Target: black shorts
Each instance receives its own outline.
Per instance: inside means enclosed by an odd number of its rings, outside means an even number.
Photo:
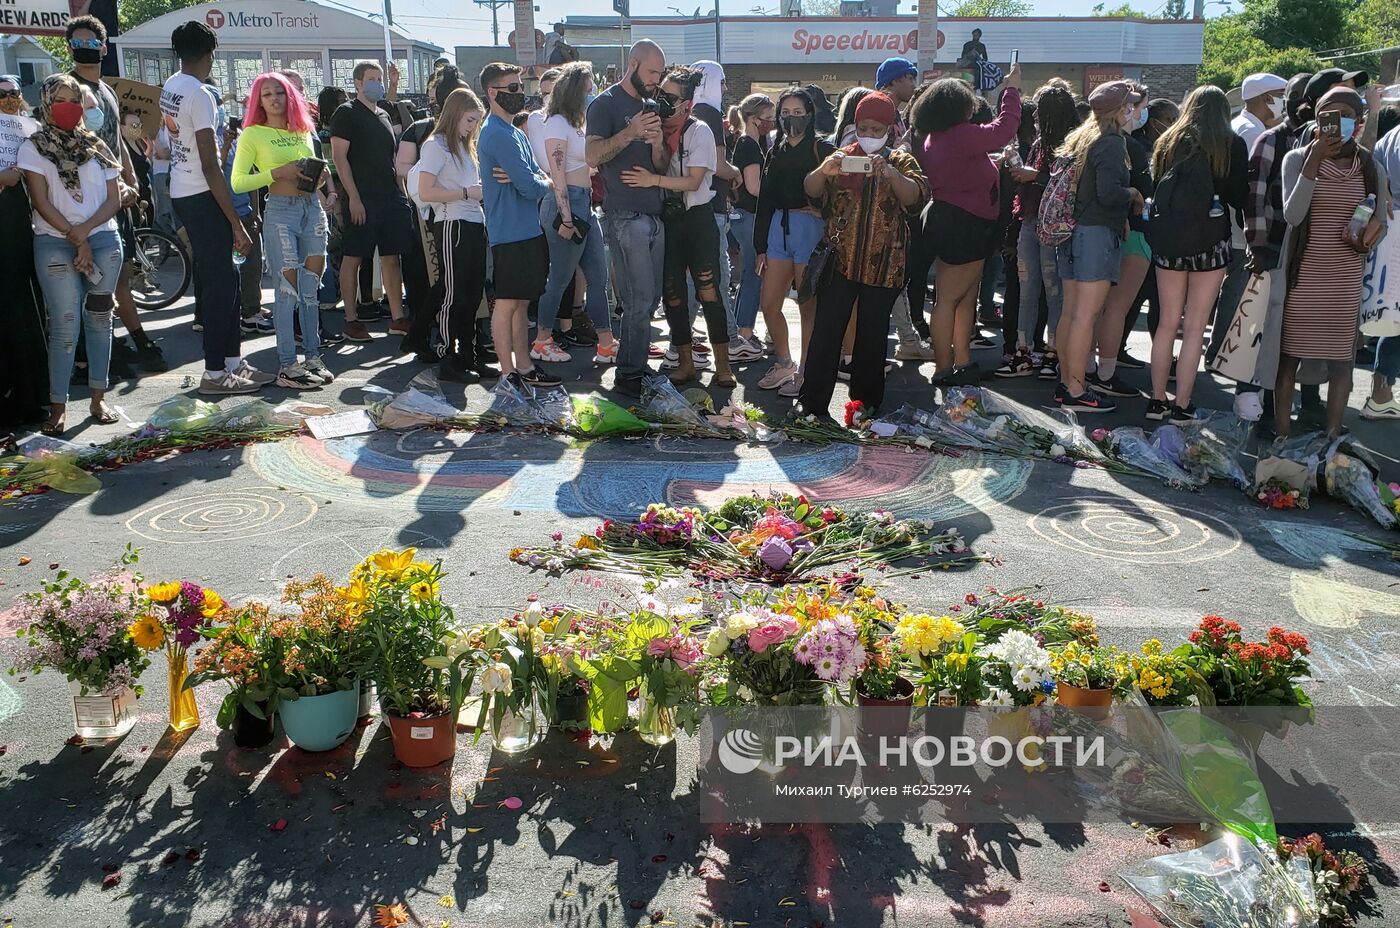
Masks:
[[[548,246],[544,235],[527,240],[492,246],[493,271],[493,296],[497,299],[532,301],[540,297],[545,292],[550,267]]]
[[[369,258],[377,251],[381,257],[402,255],[411,252],[414,233],[411,208],[406,198],[400,196],[386,199],[365,200],[366,222],[360,226],[350,221],[348,201],[344,201],[341,230],[341,244],[343,256]]]
[[[949,265],[960,265],[986,260],[998,249],[1001,227],[998,220],[978,217],[954,205],[942,202],[932,202],[925,213],[923,229],[928,255]]]

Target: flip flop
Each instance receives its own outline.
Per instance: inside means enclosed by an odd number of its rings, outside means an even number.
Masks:
[[[66,423],[61,419],[58,423],[46,423],[41,427],[40,432],[43,436],[53,438],[61,438],[66,430]]]
[[[99,411],[95,412],[90,411],[90,417],[99,424],[114,424],[120,421],[119,415],[113,411],[103,403],[99,408]]]

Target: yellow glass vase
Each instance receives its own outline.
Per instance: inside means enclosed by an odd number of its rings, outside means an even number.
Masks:
[[[172,731],[181,732],[198,727],[200,720],[194,690],[185,688],[185,682],[189,674],[186,647],[172,644],[167,650],[170,727]]]

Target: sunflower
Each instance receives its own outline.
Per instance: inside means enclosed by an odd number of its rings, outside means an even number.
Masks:
[[[150,651],[160,648],[165,642],[165,628],[154,616],[146,615],[140,617],[128,627],[128,634],[135,644],[143,650]]]
[[[223,611],[225,604],[220,594],[211,589],[204,589],[204,599],[201,611],[204,618],[214,618]]]
[[[178,598],[181,592],[181,584],[177,582],[170,582],[148,586],[146,592],[149,599],[153,602],[161,604],[169,604]]]
[[[369,561],[373,567],[388,577],[394,579],[400,578],[413,562],[416,548],[408,548],[399,553],[386,549],[370,556]]]
[[[413,601],[421,603],[429,601],[438,595],[439,588],[437,583],[427,579],[414,582],[410,587],[409,592],[410,597]]]

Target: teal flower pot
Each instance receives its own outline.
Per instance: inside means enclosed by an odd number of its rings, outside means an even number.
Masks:
[[[322,695],[283,701],[278,708],[284,732],[292,743],[303,750],[315,752],[334,749],[346,740],[354,730],[357,721],[359,704],[359,687]]]

